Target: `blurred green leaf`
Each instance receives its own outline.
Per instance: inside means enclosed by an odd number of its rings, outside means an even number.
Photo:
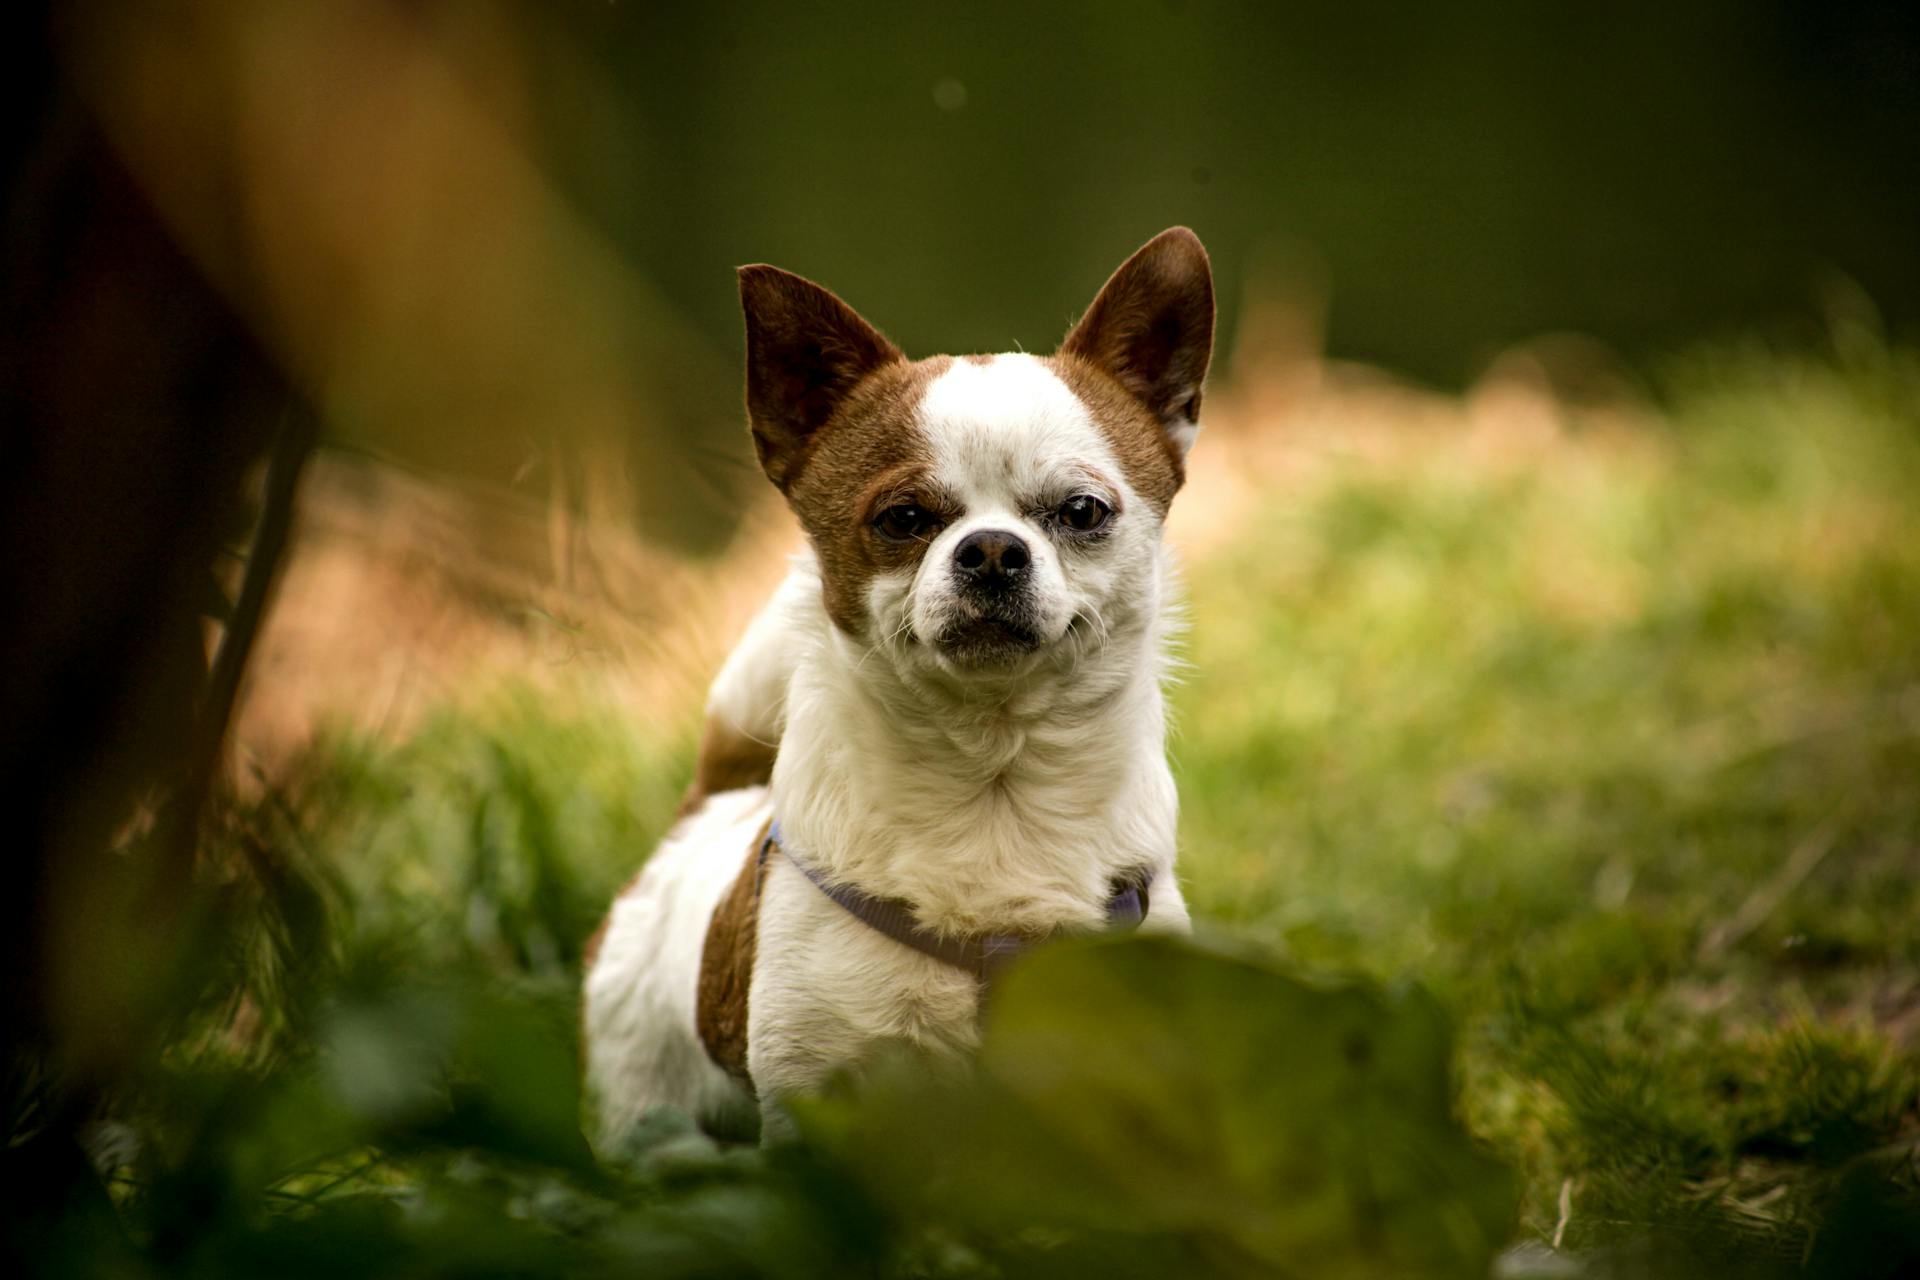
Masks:
[[[863,1169],[876,1194],[998,1236],[1039,1228],[1179,1241],[1190,1264],[1213,1274],[1481,1276],[1511,1229],[1516,1195],[1512,1177],[1474,1146],[1452,1116],[1445,1021],[1419,992],[1310,985],[1238,950],[1166,938],[1135,938],[1051,949],[1016,969],[994,993],[977,1075],[952,1075],[911,1059],[884,1063],[858,1103],[813,1104],[799,1112],[807,1134]]]

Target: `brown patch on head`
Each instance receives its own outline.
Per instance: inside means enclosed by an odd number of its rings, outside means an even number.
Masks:
[[[925,544],[886,542],[870,526],[878,508],[892,501],[913,501],[937,511],[937,499],[923,484],[930,456],[914,422],[926,386],[952,363],[948,357],[910,363],[889,340],[832,293],[807,279],[758,264],[738,271],[747,337],[747,402],[754,445],[766,473],[787,497],[817,551],[829,617],[847,633],[865,635],[864,592],[876,573],[917,563]]]
[[[924,542],[894,543],[881,538],[871,525],[877,511],[895,502],[912,501],[937,513],[943,509],[943,496],[929,486],[930,449],[915,420],[928,386],[951,366],[951,358],[938,357],[917,362],[888,364],[855,386],[828,422],[817,431],[805,465],[787,488],[787,497],[814,546],[820,565],[828,614],[837,625],[854,636],[864,636],[867,620],[865,606],[866,587],[878,573],[915,566],[925,551]]]
[[[757,921],[766,861],[761,855],[772,820],[768,821],[747,851],[745,862],[730,888],[716,906],[705,936],[697,985],[696,1030],[711,1059],[753,1095],[754,1086],[747,1068],[748,995],[757,948]]]
[[[1105,372],[1078,356],[1060,354],[1042,360],[1086,406],[1119,461],[1128,484],[1164,518],[1177,491],[1184,485],[1184,455],[1145,404]]]

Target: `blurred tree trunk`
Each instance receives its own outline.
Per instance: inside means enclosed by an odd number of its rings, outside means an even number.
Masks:
[[[73,1131],[153,1013],[126,979],[165,968],[171,910],[191,870],[196,825],[246,648],[240,634],[212,684],[204,619],[227,610],[215,578],[221,555],[251,524],[246,475],[272,448],[277,423],[285,446],[274,488],[289,496],[312,420],[242,324],[175,243],[62,76],[49,5],[10,9],[3,57],[16,100],[4,131],[7,218],[0,270],[0,408],[7,430],[0,480],[0,617],[5,619],[5,653],[0,665],[0,774],[6,802],[9,890],[0,896],[0,1025],[7,1048],[9,1141],[5,1153],[6,1252],[31,1251],[35,1218],[77,1196],[98,1197]],[[285,540],[259,536],[248,605],[256,621],[266,577]],[[114,842],[143,811],[158,816],[140,860],[113,853]]]

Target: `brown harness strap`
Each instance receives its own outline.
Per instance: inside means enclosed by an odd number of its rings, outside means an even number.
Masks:
[[[739,875],[716,906],[704,940],[697,989],[696,1028],[710,1058],[729,1073],[751,1096],[755,1091],[746,1063],[749,988],[756,950],[758,917],[766,860],[762,854],[772,820],[761,828],[748,849]]]

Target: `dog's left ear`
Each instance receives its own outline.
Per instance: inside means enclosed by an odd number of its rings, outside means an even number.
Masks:
[[[1119,267],[1060,346],[1060,353],[1086,360],[1110,375],[1154,412],[1178,456],[1184,456],[1196,435],[1202,389],[1211,356],[1215,306],[1209,259],[1198,237],[1186,227],[1174,227],[1157,235]]]

